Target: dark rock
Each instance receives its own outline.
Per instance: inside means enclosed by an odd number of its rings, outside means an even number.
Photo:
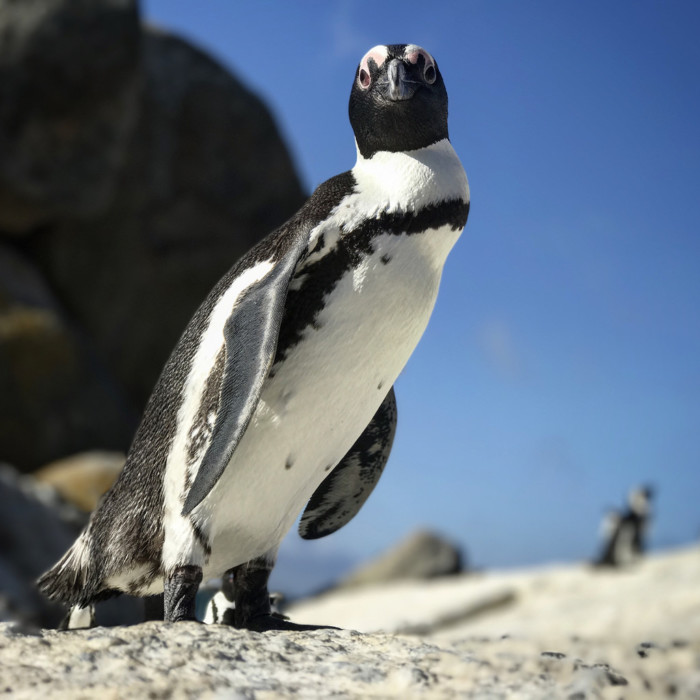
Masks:
[[[0,5],[0,194],[0,229],[7,233],[23,233],[66,216],[90,216],[103,210],[111,199],[127,141],[135,122],[138,96],[140,31],[136,0],[1,0]]]
[[[265,106],[217,63],[177,38],[149,31],[144,35],[143,56],[144,81],[138,124],[113,203],[105,215],[91,221],[66,221],[33,237],[32,248],[53,288],[94,340],[99,354],[139,408],[143,406],[167,357],[193,313],[222,274],[258,240],[295,211],[304,199],[290,160],[271,117]]]
[[[291,215],[305,199],[292,163],[273,120],[263,103],[215,61],[180,39],[140,27],[136,0],[0,0],[0,241],[0,436],[0,456],[26,471],[74,453],[98,449],[127,451],[141,411],[169,354],[193,312],[219,278],[250,246]]]
[[[23,471],[34,468],[61,454],[71,454],[92,444],[115,449],[130,441],[137,422],[137,413],[128,408],[124,395],[105,372],[86,340],[69,321],[34,265],[12,247],[0,244],[0,457],[21,465]]]
[[[411,535],[396,546],[356,570],[339,582],[338,589],[407,579],[427,579],[460,573],[463,569],[461,552],[457,547],[440,536],[428,531],[419,531]]]

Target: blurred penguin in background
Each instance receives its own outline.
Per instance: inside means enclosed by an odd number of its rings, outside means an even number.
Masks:
[[[628,507],[624,510],[610,512],[603,521],[601,529],[604,542],[600,557],[594,563],[599,566],[624,566],[632,563],[640,558],[646,548],[646,538],[651,517],[651,503],[654,493],[652,488],[647,486],[630,490],[628,498]]]

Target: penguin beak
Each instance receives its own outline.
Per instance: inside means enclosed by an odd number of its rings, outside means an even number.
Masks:
[[[389,63],[387,67],[386,78],[378,83],[378,86],[385,97],[392,101],[402,101],[411,99],[419,86],[420,84],[410,79],[407,73],[405,64],[401,60],[394,58]]]

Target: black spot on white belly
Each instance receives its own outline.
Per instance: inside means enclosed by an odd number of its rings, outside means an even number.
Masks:
[[[383,254],[380,259],[383,264],[386,265],[391,261],[391,256],[387,254]]]
[[[286,460],[285,464],[285,468],[286,470],[290,470],[294,464],[294,460],[292,456],[293,455],[289,455]]]
[[[202,548],[204,552],[207,559],[211,556],[211,546],[208,539],[199,525],[193,523],[192,526],[194,534],[198,542]]]

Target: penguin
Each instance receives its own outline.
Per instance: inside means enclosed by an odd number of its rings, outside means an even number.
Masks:
[[[235,582],[232,572],[227,572],[219,587],[208,600],[201,620],[206,624],[223,624],[231,626],[235,626]],[[280,608],[285,598],[280,592],[270,593],[270,614],[284,620],[289,619],[280,612]]]
[[[58,630],[69,630],[95,627],[95,610],[93,604],[89,604],[84,607],[77,605],[72,606],[68,613],[58,625]]]
[[[630,490],[628,497],[628,507],[626,511],[609,513],[604,521],[602,529],[605,541],[600,555],[594,563],[598,566],[623,566],[632,563],[641,557],[645,549],[646,544],[645,540],[651,516],[651,504],[654,494],[653,488],[646,486]]]
[[[425,330],[435,303],[444,263],[467,222],[470,200],[466,173],[448,138],[448,95],[436,61],[428,51],[415,44],[376,45],[363,56],[355,72],[349,99],[349,115],[358,154],[353,168],[322,183],[293,217],[253,247],[218,283],[194,315],[166,363],[147,405],[120,476],[94,511],[86,528],[66,554],[37,583],[47,597],[82,610],[105,598],[124,593],[139,596],[163,594],[165,621],[195,620],[195,597],[201,580],[230,576],[235,582],[231,621],[235,627],[259,631],[309,628],[272,614],[267,584],[281,541],[303,510],[298,528],[302,538],[313,539],[334,533],[354,517],[373,490],[388,460],[398,419],[393,385]]]

